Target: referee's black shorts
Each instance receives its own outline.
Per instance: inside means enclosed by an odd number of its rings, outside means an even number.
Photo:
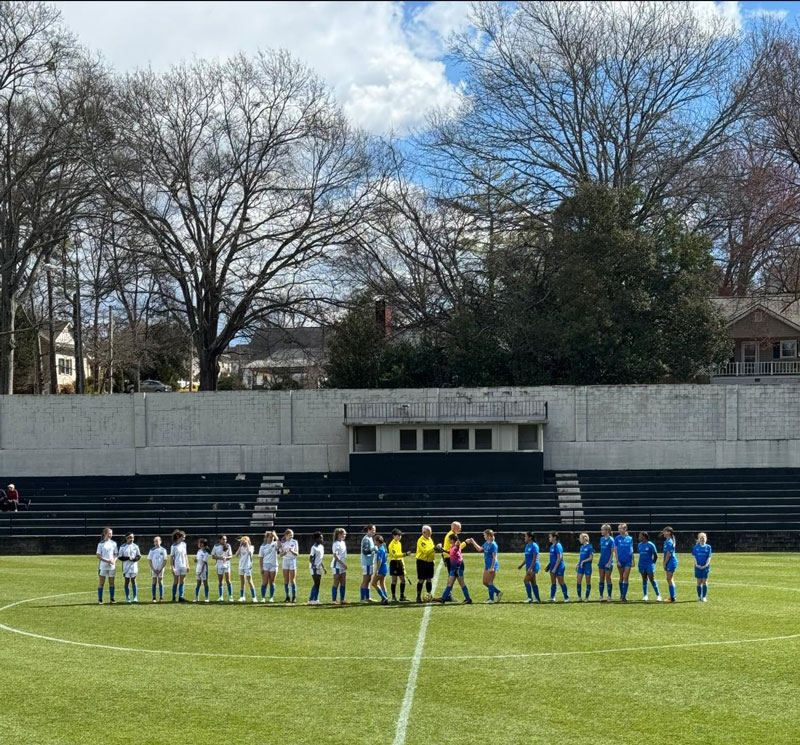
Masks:
[[[389,570],[390,576],[395,577],[405,577],[405,568],[404,561],[395,559],[390,561]]]
[[[430,562],[418,559],[416,561],[417,580],[432,580],[434,575],[434,562]]]

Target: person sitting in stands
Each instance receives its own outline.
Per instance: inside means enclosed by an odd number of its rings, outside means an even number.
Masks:
[[[9,484],[5,493],[5,497],[9,504],[9,510],[17,512],[21,505],[24,510],[28,508],[30,504],[30,499],[26,504],[21,504],[20,500],[20,496],[13,483]]]

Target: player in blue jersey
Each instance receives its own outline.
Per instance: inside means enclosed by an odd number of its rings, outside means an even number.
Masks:
[[[577,569],[577,592],[578,602],[585,600],[582,596],[582,582],[585,577],[586,583],[585,601],[589,601],[591,587],[592,564],[594,553],[594,549],[590,542],[588,533],[581,533],[579,537],[580,545]]]
[[[374,536],[377,530],[374,524],[364,525],[360,551],[361,557],[362,577],[360,598],[362,602],[369,602],[372,600],[370,594],[370,584],[373,573],[374,556],[376,552],[374,540]]]
[[[657,602],[662,601],[657,581],[655,580],[654,575],[658,555],[658,551],[654,543],[649,540],[649,534],[642,530],[639,534],[639,543],[637,547],[638,555],[638,570],[642,578],[643,596],[643,602],[649,601],[648,590],[648,581],[650,582],[655,593]]]
[[[618,525],[618,534],[614,539],[614,553],[618,567],[619,574],[620,598],[621,602],[627,602],[628,581],[631,569],[633,565],[633,537],[628,534],[627,525],[625,522]]]
[[[678,561],[676,551],[676,539],[674,531],[672,527],[666,526],[661,533],[665,540],[663,546],[663,566],[665,571],[669,589],[669,603],[676,603],[676,588],[674,580],[674,574],[678,566]]]
[[[494,584],[496,573],[499,569],[498,553],[499,553],[498,545],[495,540],[495,534],[493,530],[489,529],[484,531],[484,542],[482,546],[478,545],[471,537],[468,541],[478,551],[484,552],[484,562],[483,583],[489,592],[489,597],[486,603],[491,603],[500,602],[503,594],[501,590]]]
[[[550,545],[549,548],[549,562],[547,568],[551,580],[550,595],[550,602],[555,602],[556,589],[557,584],[561,586],[564,602],[569,602],[568,589],[564,580],[564,575],[566,568],[563,549],[562,545],[559,541],[559,535],[555,532],[551,532],[548,537]]]
[[[374,537],[375,551],[375,570],[371,582],[372,587],[377,593],[381,599],[381,604],[385,606],[389,604],[385,581],[389,572],[388,567],[388,554],[384,539],[382,535],[377,535]]]
[[[608,523],[601,526],[600,553],[598,564],[599,576],[599,594],[601,602],[607,602],[611,599],[612,589],[613,558],[615,545],[611,527]],[[604,597],[604,590],[607,590],[607,597]]]
[[[697,542],[692,551],[695,568],[695,577],[697,581],[697,588],[698,600],[702,602],[707,602],[707,581],[710,569],[712,554],[711,546],[707,541],[706,533],[698,532]]]
[[[540,550],[532,531],[526,531],[525,538],[524,557],[523,561],[517,568],[522,569],[524,565],[526,571],[524,581],[527,597],[524,603],[536,603],[540,602],[540,596],[536,576],[540,568],[539,554]]]

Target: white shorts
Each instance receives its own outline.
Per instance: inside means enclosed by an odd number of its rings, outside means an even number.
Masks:
[[[267,572],[276,573],[278,569],[278,567],[277,563],[273,563],[275,564],[265,564],[262,570],[263,572]]]
[[[138,567],[134,567],[133,569],[125,570],[123,572],[123,577],[128,578],[133,578],[135,579],[138,575]]]
[[[188,571],[186,567],[174,567],[172,570],[173,575],[176,576],[185,576],[187,575]]]
[[[204,566],[201,572],[196,572],[197,581],[198,580],[207,580],[208,578],[208,568],[207,566],[208,565]]]
[[[163,571],[163,567],[158,573],[154,573],[151,569],[151,576],[152,580],[163,579],[164,569]]]
[[[339,575],[346,574],[346,569],[342,567],[338,566],[332,569],[334,575]]]
[[[323,572],[322,568],[318,568],[310,567],[310,574],[313,576],[320,576],[324,573]]]
[[[297,570],[297,559],[294,557],[291,558],[284,558],[282,561],[282,568],[285,570]]]
[[[362,575],[371,575],[373,572],[373,565],[374,564],[371,563],[367,564],[362,564]]]
[[[244,569],[240,568],[239,573],[240,577],[251,577],[252,575],[252,568],[248,568]]]
[[[231,567],[230,562],[218,562],[216,565],[218,575],[222,575],[226,573],[230,573]]]
[[[104,577],[115,577],[116,566],[109,565],[104,563],[99,565],[98,575]]]

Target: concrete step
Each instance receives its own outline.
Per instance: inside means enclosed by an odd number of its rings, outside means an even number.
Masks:
[[[259,489],[258,492],[259,495],[280,495],[282,491],[281,489]]]
[[[556,473],[555,478],[557,481],[566,478],[576,479],[577,477],[577,473]]]

